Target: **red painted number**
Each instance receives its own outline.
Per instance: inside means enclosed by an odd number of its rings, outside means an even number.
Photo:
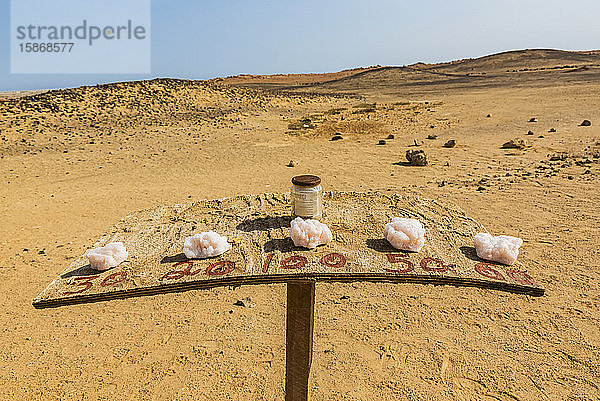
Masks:
[[[220,261],[222,262],[217,262],[209,265],[206,270],[206,274],[210,276],[216,276],[223,275],[227,274],[231,272],[235,269],[235,263],[230,261]]]
[[[262,271],[263,273],[267,273],[274,255],[273,253],[270,253],[267,257],[263,265]]]
[[[100,276],[96,275],[94,276],[75,277],[69,284],[73,286],[82,287],[82,288],[76,291],[72,291],[64,292],[63,295],[69,295],[78,294],[87,291],[93,285],[92,281]]]
[[[297,269],[301,268],[305,266],[308,260],[304,257],[299,255],[293,255],[281,261],[280,267],[284,269]]]
[[[174,268],[179,266],[186,265],[187,267],[181,270],[173,270],[167,273],[161,277],[161,280],[177,280],[182,278],[186,276],[192,276],[198,274],[200,271],[200,269],[192,272],[191,269],[193,266],[193,261],[185,261],[183,262],[178,262],[173,265]]]
[[[319,262],[323,265],[328,267],[335,268],[339,268],[343,267],[346,263],[347,261],[345,256],[339,253],[333,252],[335,253],[330,253],[322,257]]]
[[[483,276],[491,279],[500,280],[504,281],[505,279],[503,275],[497,270],[492,267],[493,265],[488,263],[482,262],[476,264],[474,268],[476,272],[477,272]]]
[[[507,269],[507,274],[514,280],[522,284],[531,285],[535,283],[534,279],[531,276],[524,272],[513,269]]]
[[[449,270],[450,265],[447,265],[444,261],[434,258],[429,257],[422,259],[422,260],[420,264],[421,268],[426,271],[433,272],[445,272]],[[429,264],[431,263],[435,263],[439,267],[430,267]]]
[[[126,278],[127,274],[126,272],[122,271],[121,272],[117,272],[113,273],[102,280],[100,284],[103,287],[112,286],[117,284],[121,282]]]
[[[406,268],[402,269],[389,269],[385,268],[384,271],[392,273],[406,273],[410,272],[414,270],[414,264],[408,260],[407,260],[405,255],[388,253],[387,258],[389,262],[394,264],[398,263],[402,263],[406,265]]]
[[[385,255],[390,263],[398,263],[399,261],[403,261],[408,256],[404,254],[397,254],[389,253]]]

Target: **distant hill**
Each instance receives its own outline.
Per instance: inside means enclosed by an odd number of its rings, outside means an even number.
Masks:
[[[587,51],[583,52],[575,51],[567,51],[551,49],[527,49],[525,50],[516,50],[503,52],[476,58],[465,59],[437,64],[430,64],[425,66],[441,71],[460,73],[476,71],[483,72],[502,71],[514,70],[574,66],[591,65],[600,63],[600,51]]]
[[[568,51],[549,49],[528,49],[502,52],[477,58],[459,60],[434,64],[419,63],[403,66],[378,66],[348,70],[327,74],[298,74],[267,76],[242,76],[220,79],[222,83],[237,86],[248,86],[266,89],[276,89],[292,91],[330,93],[342,92],[361,93],[372,91],[395,92],[401,89],[411,91],[428,91],[441,85],[444,89],[459,88],[466,86],[545,85],[551,80],[558,82],[567,82],[593,80],[600,78],[600,51]]]
[[[467,86],[546,85],[550,79],[559,82],[570,82],[600,79],[600,50],[578,51],[568,51],[552,49],[527,49],[508,51],[479,57],[432,64],[421,62],[403,66],[379,66],[362,67],[327,73],[313,73],[258,75],[244,74],[213,79],[202,82],[219,86],[239,87],[309,93],[361,93],[372,90],[396,92],[401,86],[405,91],[429,90],[438,85],[456,88]],[[0,92],[0,101],[39,94],[47,91],[16,91],[14,92]],[[200,81],[172,80],[174,82],[196,82]],[[104,88],[109,88],[117,84],[100,85]],[[63,92],[49,91],[55,94]],[[140,81],[138,86],[147,81]]]
[[[277,88],[291,86],[302,86],[326,82],[348,77],[364,72],[381,68],[381,66],[373,66],[369,67],[363,67],[343,70],[338,72],[326,73],[310,73],[288,74],[260,75],[242,74],[234,76],[218,78],[209,80],[213,82],[236,86],[253,87],[258,87],[263,89],[272,88]]]

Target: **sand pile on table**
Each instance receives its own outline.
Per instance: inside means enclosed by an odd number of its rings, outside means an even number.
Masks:
[[[474,265],[482,260],[474,256],[473,235],[486,231],[481,225],[468,217],[460,210],[435,201],[413,196],[360,193],[326,192],[324,196],[325,209],[322,221],[331,229],[333,241],[312,250],[296,246],[290,237],[290,200],[288,194],[267,194],[201,201],[193,203],[159,207],[133,213],[123,219],[98,241],[97,246],[112,242],[123,242],[129,252],[129,260],[108,274],[119,275],[119,282],[112,285],[93,287],[98,294],[152,288],[155,294],[174,284],[178,289],[186,283],[200,281],[207,287],[215,279],[245,280],[252,276],[260,282],[283,280],[291,274],[325,279],[352,280],[357,274],[379,280],[391,269],[399,268],[400,256],[414,277],[424,277],[424,283],[442,273],[447,283],[459,284],[489,281],[489,274],[478,272]],[[418,253],[402,255],[383,237],[382,228],[394,218],[399,216],[405,219],[418,219],[427,229],[427,240]],[[213,230],[225,236],[232,244],[232,249],[222,255],[190,265],[182,250],[183,240],[197,232]],[[36,299],[36,303],[48,302],[67,291],[72,276],[86,267],[88,262],[84,255],[74,261],[66,271]],[[327,270],[336,266],[343,266],[344,270]],[[187,289],[198,287],[188,285]]]

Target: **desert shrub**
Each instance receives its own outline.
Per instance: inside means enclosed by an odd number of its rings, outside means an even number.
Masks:
[[[325,114],[330,115],[334,115],[339,114],[343,111],[347,110],[347,108],[343,107],[339,108],[333,108],[325,112]]]

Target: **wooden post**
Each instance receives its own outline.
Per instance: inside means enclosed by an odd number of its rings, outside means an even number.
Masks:
[[[287,308],[286,331],[286,368],[285,401],[308,401],[308,386],[312,356],[313,328],[314,317],[315,281],[300,281],[298,282],[288,282],[287,287]]]

